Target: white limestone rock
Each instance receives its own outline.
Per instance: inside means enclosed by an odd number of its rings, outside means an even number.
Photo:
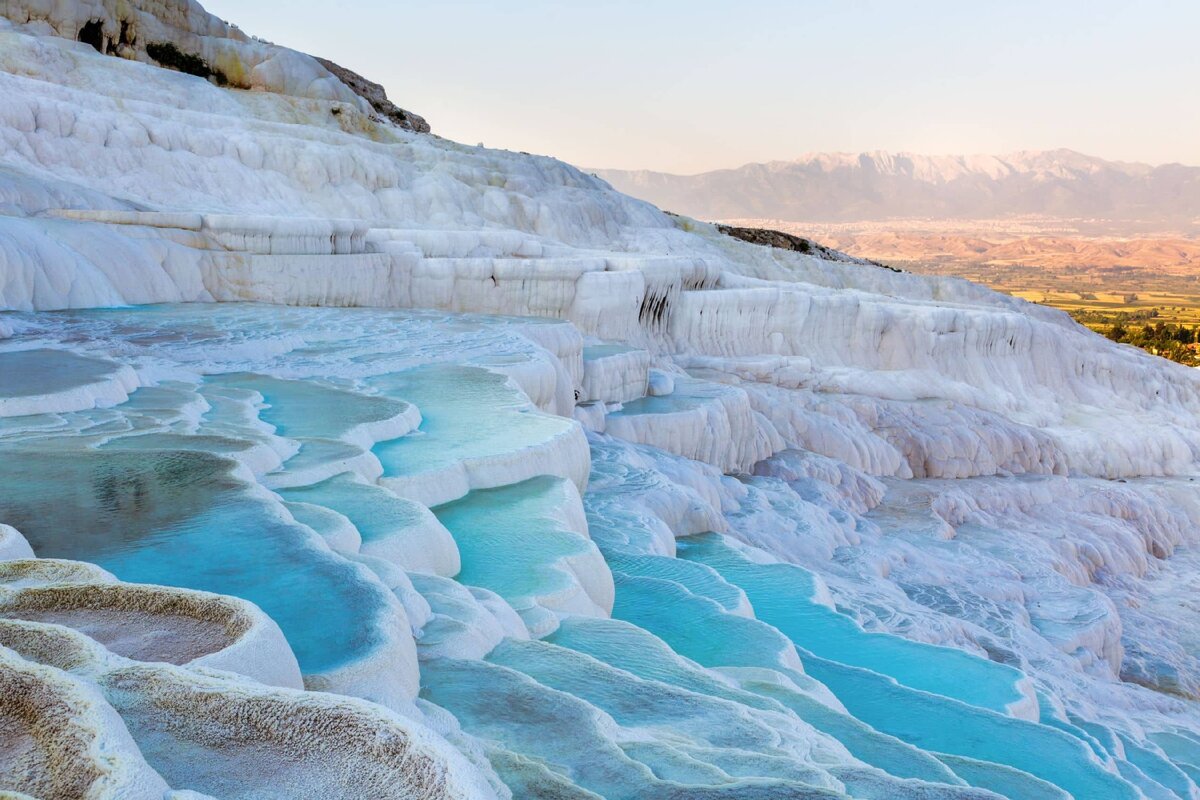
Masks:
[[[242,600],[205,593],[160,587],[146,587],[117,583],[73,585],[48,585],[24,588],[0,597],[0,616],[58,624],[77,629],[115,653],[138,660],[200,665],[233,671],[271,685],[302,688],[303,683],[296,660],[277,625],[254,605]]]
[[[0,648],[0,713],[4,758],[0,760],[0,781],[7,786],[17,786],[30,796],[83,798],[87,800],[126,798],[133,800],[159,800],[169,786],[146,762],[117,712],[105,700],[96,688],[57,669],[27,661],[5,648]]]
[[[7,561],[34,558],[33,550],[23,536],[12,526],[0,524],[0,561]]]
[[[583,355],[584,372],[580,398],[580,402],[623,403],[646,396],[649,377],[650,354],[644,350],[621,345],[599,344],[584,348]]]
[[[653,397],[661,397],[673,394],[675,390],[675,376],[668,372],[657,369],[649,371],[647,389],[646,394]]]

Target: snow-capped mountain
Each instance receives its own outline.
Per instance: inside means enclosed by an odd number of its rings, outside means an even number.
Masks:
[[[1192,220],[1200,215],[1200,168],[1174,164],[1157,166],[1104,160],[1068,150],[1018,152],[1003,156],[934,156],[887,152],[806,154],[794,161],[754,164],[690,176],[646,171],[599,170],[595,173],[617,188],[666,208],[703,219],[776,219],[806,221],[853,221],[911,217],[964,218],[992,218],[1012,215],[1153,220]]]

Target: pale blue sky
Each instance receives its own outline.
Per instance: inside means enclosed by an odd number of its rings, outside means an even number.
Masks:
[[[624,0],[578,3],[533,0],[505,3],[466,0],[332,3],[322,0],[202,0],[209,10],[264,38],[337,61],[385,85],[395,103],[426,116],[437,133],[459,141],[550,154],[582,166],[642,168],[689,172],[797,156],[807,151],[888,149],[933,153],[990,153],[1066,147],[1113,159],[1200,164],[1200,1],[977,0],[740,0]]]

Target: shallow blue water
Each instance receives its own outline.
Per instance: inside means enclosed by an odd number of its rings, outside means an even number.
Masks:
[[[582,652],[646,679],[661,681],[696,692],[729,700],[750,708],[786,713],[790,711],[812,726],[840,741],[854,756],[895,776],[947,783],[955,782],[955,775],[935,758],[897,739],[877,732],[854,718],[836,711],[804,691],[777,683],[744,681],[742,689],[720,680],[677,654],[663,641],[645,630],[620,620],[596,620],[577,619],[566,621],[548,640]]]
[[[787,750],[798,744],[781,720],[802,721],[842,743],[852,755],[893,775],[955,785],[960,779],[1017,798],[1061,798],[1044,780],[1066,788],[1079,798],[1132,798],[1133,790],[1098,760],[1124,747],[1126,780],[1186,791],[1199,772],[1200,741],[1186,733],[1151,735],[1176,763],[1097,724],[1045,717],[1040,725],[1001,714],[1016,699],[1019,672],[962,652],[863,631],[851,618],[817,602],[814,578],[800,567],[755,564],[714,534],[679,541],[680,560],[659,555],[672,534],[661,519],[612,494],[593,504],[592,535],[603,544],[617,583],[616,619],[567,618],[541,642],[504,641],[485,661],[429,660],[423,666],[424,695],[456,713],[518,796],[592,797],[569,780],[609,797],[811,797],[801,783],[827,781]],[[286,467],[303,469],[353,455],[356,448],[329,439],[419,404],[425,420],[419,433],[375,447],[387,473],[406,476],[508,451],[561,432],[570,422],[534,412],[503,377],[472,366],[432,365],[396,372],[405,342],[390,326],[411,324],[396,313],[383,326],[368,312],[164,308],[74,315],[84,321],[119,320],[119,334],[156,353],[185,346],[206,359],[217,346],[235,353],[221,369],[261,369],[260,325],[280,339],[280,356],[331,376],[347,364],[384,397],[369,397],[324,385],[239,372],[205,377],[202,390],[225,391],[231,401],[211,411],[197,436],[180,407],[197,394],[185,385],[140,390],[118,409],[0,423],[0,431],[61,429],[62,436],[0,446],[0,518],[24,530],[39,553],[91,560],[130,580],[186,586],[245,596],[278,620],[308,673],[331,669],[369,651],[380,636],[374,611],[393,599],[365,569],[312,545],[313,532],[289,518],[282,503],[244,481],[230,458],[272,439],[259,425],[239,440],[238,429],[261,419],[283,436],[307,441]],[[554,615],[537,604],[580,590],[563,560],[589,552],[590,544],[561,514],[568,488],[559,478],[538,478],[501,489],[477,491],[435,510],[463,553],[460,582],[415,574],[413,584],[443,616],[424,631],[430,645],[458,637],[449,588],[490,588],[538,623]],[[380,489],[342,477],[279,493],[290,501],[318,504],[346,515],[369,544],[404,535],[412,509]],[[597,459],[593,483],[611,487],[637,484],[677,501],[680,490],[652,469]],[[308,320],[359,319],[355,353],[329,367],[338,346],[309,334]],[[681,378],[676,396],[632,402],[623,413],[665,413],[706,400]],[[262,394],[267,407],[256,412],[243,398],[248,390]],[[829,689],[850,710],[848,715],[823,702]],[[388,331],[389,351],[370,339],[375,328]],[[462,612],[488,622],[479,602]],[[104,436],[154,430],[102,444]],[[704,791],[687,784],[706,781],[722,784]]]
[[[808,655],[805,660],[806,671],[833,690],[852,715],[881,730],[928,751],[949,753],[1012,766],[1058,786],[1076,796],[1134,800],[1138,794],[1132,786],[1104,769],[1084,742],[1052,728],[976,709],[971,706],[906,688],[874,672],[827,661]]]
[[[538,609],[540,599],[577,592],[577,579],[562,563],[564,559],[589,553],[594,547],[587,538],[568,527],[562,511],[574,490],[562,478],[540,477],[502,488],[472,491],[463,499],[437,507],[433,511],[453,536],[459,548],[462,566],[457,578],[463,584],[486,588],[506,599],[531,626],[544,625],[544,613]]]
[[[691,410],[708,404],[714,398],[730,392],[730,388],[720,384],[702,381],[680,376],[674,376],[675,390],[672,394],[663,396],[647,396],[624,404],[622,408],[609,415],[616,417],[649,414],[663,414]]]
[[[593,345],[585,346],[582,350],[582,356],[585,361],[599,359],[627,353],[636,352],[637,348],[625,345],[608,343],[609,344]]]
[[[7,397],[25,397],[65,391],[104,380],[113,376],[119,365],[106,361],[82,356],[66,350],[40,348],[20,351],[0,352],[0,399]]]
[[[402,537],[423,522],[422,508],[377,486],[365,483],[346,473],[309,486],[276,490],[287,501],[309,503],[322,506],[346,516],[358,531],[364,543],[387,540],[393,537]]]
[[[327,387],[310,381],[288,380],[248,373],[235,373],[207,377],[205,383],[217,387],[229,387],[257,392],[262,395],[266,407],[258,411],[258,417],[274,427],[278,435],[297,438],[340,438],[359,425],[391,419],[403,413],[408,404],[397,400]]]
[[[1131,786],[1103,768],[1085,743],[1058,730],[974,707],[960,701],[903,686],[889,676],[819,657],[803,648],[806,640],[801,638],[799,651],[806,672],[831,689],[853,716],[877,730],[923,749],[1010,765],[1063,788],[1078,797],[1133,798],[1137,794]],[[786,652],[792,641],[758,621],[730,615],[712,600],[690,593],[678,584],[618,575],[614,616],[628,620],[662,637],[674,650],[707,666],[765,666],[787,672]],[[810,596],[802,579],[796,587],[760,578],[771,569],[747,561],[735,571],[745,576],[747,593],[754,604],[756,593],[767,611],[763,622],[772,622],[772,610],[783,627],[790,623],[785,611]],[[719,573],[735,553],[714,533],[689,544],[681,541],[681,552],[695,558],[710,554]],[[811,638],[811,630],[798,625],[798,631]],[[932,659],[945,648],[931,648]],[[767,597],[771,587],[782,595]]]
[[[463,460],[507,453],[554,436],[573,424],[567,420],[540,413],[532,409],[523,394],[507,384],[507,378],[478,367],[439,364],[417,368],[372,379],[369,383],[388,396],[413,401],[421,411],[422,421],[419,433],[377,444],[373,449],[384,468],[384,476],[411,475],[447,467]]]
[[[811,572],[791,564],[758,564],[744,558],[715,535],[686,538],[678,542],[679,557],[708,565],[746,592],[758,618],[773,625],[811,653],[830,660],[864,668],[889,676],[908,686],[1004,713],[1010,705],[1024,699],[1015,686],[1024,676],[1019,671],[952,648],[938,647],[889,635],[865,632],[853,619],[815,601],[815,587]]]
[[[382,587],[360,568],[312,545],[314,533],[290,520],[281,505],[253,492],[233,474],[235,462],[206,452],[179,449],[157,450],[88,449],[41,452],[7,447],[0,455],[0,479],[7,488],[0,496],[0,517],[24,532],[38,556],[77,559],[97,563],[125,581],[164,584],[235,595],[255,602],[281,626],[305,672],[323,672],[353,659],[379,641],[372,610],[383,606]]]

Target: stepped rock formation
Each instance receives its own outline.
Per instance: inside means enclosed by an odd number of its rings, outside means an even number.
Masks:
[[[1016,798],[1200,798],[1200,622],[1192,600],[1200,574],[1200,381],[1195,372],[1095,336],[1060,314],[956,280],[917,277],[825,251],[765,247],[657,209],[556,160],[451,143],[394,124],[312,58],[248,39],[198,7],[140,1],[116,4],[4,3],[0,31],[0,727],[0,791],[42,798]],[[226,81],[154,66],[138,46],[161,39],[223,73]],[[100,19],[99,48],[77,38]],[[137,37],[122,44],[120,21],[132,21]]]

